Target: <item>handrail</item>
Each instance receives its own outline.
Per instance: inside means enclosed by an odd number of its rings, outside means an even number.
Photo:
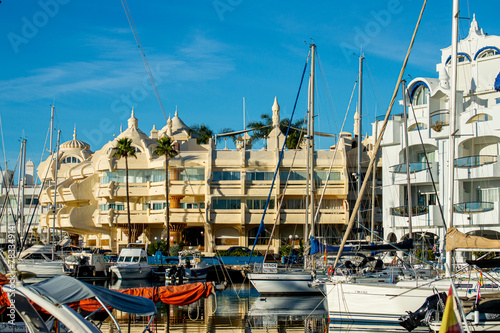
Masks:
[[[466,202],[458,203],[453,205],[454,212],[464,214],[470,214],[486,212],[490,211],[494,209],[494,203],[492,202],[484,202],[476,201],[474,202]]]
[[[473,156],[466,156],[458,158],[456,158],[454,164],[456,168],[467,168],[478,167],[484,165],[492,164],[497,162],[497,156],[495,155],[475,155]]]

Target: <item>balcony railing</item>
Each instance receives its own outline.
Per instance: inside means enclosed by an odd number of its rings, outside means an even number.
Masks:
[[[478,167],[483,165],[492,164],[496,162],[497,162],[497,156],[491,155],[477,155],[475,156],[468,156],[455,159],[455,167],[460,168],[469,168]]]
[[[427,163],[423,162],[411,162],[409,163],[410,167],[410,172],[416,172],[429,169],[428,168]],[[395,173],[406,173],[407,171],[407,165],[408,164],[404,163],[403,164],[399,164],[394,166],[392,166],[392,172]]]
[[[462,214],[470,214],[486,212],[491,211],[494,209],[494,203],[492,202],[464,202],[462,203],[454,204],[454,212]]]
[[[394,216],[408,217],[409,215],[409,211],[408,206],[400,206],[398,207],[394,207],[390,208],[390,214]],[[415,216],[427,214],[429,210],[428,206],[412,206],[412,216]]]
[[[430,117],[430,124],[431,128],[437,132],[439,132],[442,130],[443,126],[448,126],[449,124],[449,110],[447,109],[441,109],[443,110],[438,110],[431,112]]]

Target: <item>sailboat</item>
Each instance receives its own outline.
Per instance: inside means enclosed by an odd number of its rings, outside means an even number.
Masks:
[[[247,275],[251,283],[261,295],[274,295],[321,294],[321,289],[314,286],[310,288],[310,283],[317,278],[325,278],[328,276],[323,272],[316,272],[316,270],[306,268],[307,263],[304,263],[304,269],[286,270],[279,270],[277,264],[265,264],[260,265],[261,271],[255,270]],[[314,203],[312,191],[312,181],[310,181],[314,168],[313,163],[314,146],[312,138],[314,134],[313,122],[314,110],[315,57],[316,47],[315,43],[310,45],[311,61],[311,71],[309,85],[308,139],[307,150],[307,183],[306,228],[305,233],[307,238],[307,226],[311,223],[314,210],[314,205],[309,203]]]
[[[436,286],[431,284],[424,284],[419,280],[414,280],[408,285],[403,286],[396,283],[377,282],[363,283],[341,280],[328,282],[325,285],[325,291],[327,295],[329,316],[332,322],[354,322],[366,324],[393,324],[398,325],[400,317],[404,315],[407,310],[417,310],[427,298],[436,292]],[[425,5],[423,7],[408,50],[390,103],[382,126],[374,148],[375,153],[371,157],[370,162],[351,217],[334,266],[336,268],[348,236],[353,227],[356,213],[360,206],[362,197],[380,145],[402,78]]]

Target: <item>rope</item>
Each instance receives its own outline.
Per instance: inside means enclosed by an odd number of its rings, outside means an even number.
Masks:
[[[140,40],[133,20],[126,0],[121,0],[122,5],[124,9],[128,21],[132,31],[140,52],[149,77],[156,96],[158,101],[160,105],[161,110],[166,122],[167,120],[166,113],[163,106],[158,90],[147,59]]]
[[[416,26],[400,72],[392,97],[383,122],[380,133],[377,139],[374,149],[374,153],[370,160],[370,162],[359,194],[355,205],[346,231],[338,252],[334,265],[336,267],[348,237],[353,227],[353,225],[357,217],[357,212],[361,204],[362,197],[367,185],[369,177],[373,168],[373,165],[383,137],[395,99],[397,95],[402,79],[416,35],[426,6],[427,0],[424,1]]]

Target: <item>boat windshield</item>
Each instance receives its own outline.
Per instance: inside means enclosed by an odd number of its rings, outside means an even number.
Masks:
[[[125,262],[131,262],[132,261],[132,257],[125,257]]]
[[[139,257],[133,257],[133,260],[131,261],[135,262],[139,262]]]
[[[117,261],[118,262],[124,262],[125,257],[124,259],[124,257],[119,257]]]

